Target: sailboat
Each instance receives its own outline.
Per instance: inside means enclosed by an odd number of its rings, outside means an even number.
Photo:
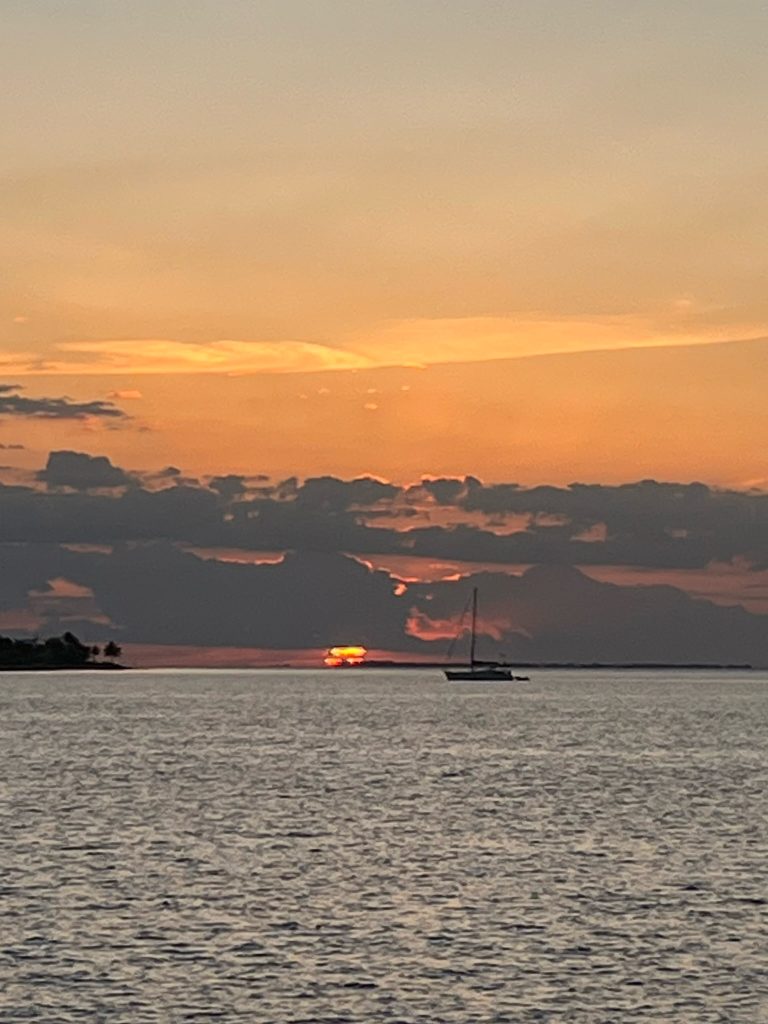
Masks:
[[[514,676],[511,668],[493,661],[477,661],[476,656],[476,634],[478,599],[478,589],[474,587],[472,593],[471,630],[469,661],[468,667],[449,668],[445,670],[445,676],[450,681],[529,681],[527,676]]]

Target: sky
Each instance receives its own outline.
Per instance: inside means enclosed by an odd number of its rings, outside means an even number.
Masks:
[[[625,637],[612,654],[655,661],[670,594],[694,603],[676,658],[696,661],[706,633],[722,636],[714,657],[740,661],[749,628],[764,629],[763,490],[768,483],[768,296],[764,239],[768,228],[767,8],[751,0],[720,2],[353,0],[3,0],[0,181],[0,510],[10,523],[0,541],[0,629],[45,631],[76,622],[82,634],[119,638],[142,658],[249,659],[259,650],[311,650],[362,636],[377,650],[433,653],[467,586],[482,578],[490,642],[531,657],[608,656],[613,632]],[[642,517],[648,497],[639,482],[706,487],[718,525],[666,518],[626,535],[601,506],[583,520],[538,504],[544,487],[571,495],[573,484],[620,489]],[[224,621],[195,638],[148,603],[157,625],[138,621],[129,607],[143,557],[165,560],[181,608],[186,573],[220,573]],[[652,601],[655,626],[635,651],[631,616],[580,648],[566,610],[544,627],[534,591],[577,584],[597,610],[611,586],[626,600]],[[397,492],[369,505],[311,509],[330,522],[321,543],[301,489],[308,480],[391,483]],[[532,497],[523,509],[481,510],[424,496],[419,482],[436,478],[518,488]],[[280,578],[288,596],[281,621],[257,629],[252,606]],[[745,496],[749,528],[741,544],[719,541],[721,511]],[[487,558],[468,531],[520,534],[518,548]],[[133,534],[124,520],[156,501],[178,502],[176,532],[147,510]],[[306,630],[291,630],[291,586],[314,593]],[[286,515],[292,524],[228,538],[226,524]],[[539,547],[541,529],[571,531],[565,550]],[[699,544],[697,558],[667,555],[668,538]],[[643,530],[656,533],[655,557],[632,546]],[[382,624],[380,633],[346,614],[351,603]],[[242,489],[221,494],[213,482],[232,477]],[[377,525],[397,536],[354,538]],[[381,608],[360,595],[382,585]],[[332,601],[329,579],[347,581]],[[426,528],[443,537],[424,548]],[[750,657],[768,659],[758,640]]]

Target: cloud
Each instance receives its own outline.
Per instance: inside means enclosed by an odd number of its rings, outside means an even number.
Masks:
[[[385,321],[378,328],[350,336],[345,342],[351,350],[361,354],[377,365],[425,366],[438,363],[471,362],[593,351],[707,344],[733,337],[733,323],[725,331],[721,324],[706,325],[696,324],[694,331],[685,318],[668,323],[659,323],[648,317],[631,316],[551,317],[529,314],[500,317],[424,318]],[[744,338],[764,338],[764,326],[743,324]]]
[[[409,489],[410,496],[417,499],[422,495],[426,495],[436,503],[447,507],[461,505],[466,498],[467,491],[470,486],[477,486],[481,482],[473,478],[467,478],[463,480],[455,478],[424,478],[419,485],[416,485]]]
[[[12,365],[15,373],[104,374],[205,373],[246,374],[268,372],[310,372],[322,370],[360,369],[373,365],[368,358],[349,351],[311,342],[219,340],[202,343],[183,342],[170,339],[137,339],[133,340],[89,340],[59,343],[41,362],[35,357],[14,356]],[[138,393],[127,395],[113,392],[114,397],[139,397]]]
[[[296,489],[296,502],[303,507],[314,507],[319,510],[343,511],[355,507],[365,507],[369,508],[382,502],[391,501],[399,494],[400,490],[396,485],[370,477],[358,477],[348,482],[332,476],[310,477]]]
[[[719,607],[705,600],[696,600],[669,586],[625,587],[594,581],[570,566],[534,566],[519,577],[484,572],[457,583],[449,582],[412,586],[407,591],[418,617],[411,621],[412,631],[429,633],[430,624],[457,621],[471,586],[478,586],[482,595],[480,656],[493,658],[502,653],[514,660],[568,663],[621,663],[644,662],[667,663],[768,664],[768,617],[749,613],[740,607]]]
[[[226,536],[226,530],[222,531],[222,511],[218,495],[206,489],[184,485],[177,485],[154,491],[131,487],[114,495],[90,493],[86,491],[71,492],[39,491],[29,487],[11,486],[0,487],[0,543],[110,544],[127,540],[169,539],[203,544]]]
[[[173,466],[160,478],[172,484],[154,490],[104,456],[54,450],[37,479],[48,487],[0,486],[0,613],[19,623],[39,621],[41,630],[82,619],[96,641],[112,634],[134,643],[314,649],[343,641],[442,658],[471,584],[481,588],[481,642],[489,657],[502,652],[520,661],[768,662],[768,618],[731,605],[693,598],[679,587],[653,582],[664,568],[740,564],[739,585],[747,586],[751,568],[768,562],[768,494],[717,490],[702,484],[668,484],[651,481],[615,486],[575,484],[570,487],[487,485],[473,477],[428,479],[408,489],[372,477],[291,479],[275,484],[239,475],[213,476],[206,485],[189,482]],[[365,563],[377,553],[397,559],[443,560],[445,564],[497,564],[505,569],[404,584],[395,573]],[[576,566],[645,566],[640,585],[584,575]],[[231,557],[247,551],[288,552],[267,562]],[[379,525],[382,514],[400,526],[399,511],[409,511],[406,530]],[[436,521],[413,527],[414,517],[434,516]],[[508,533],[497,532],[511,517],[518,525]],[[445,515],[469,517],[463,522],[440,522]]]
[[[699,483],[683,484],[644,481],[616,486],[579,484],[525,488],[513,483],[485,485],[475,478],[426,480],[408,489],[369,476],[346,480],[331,476],[313,477],[301,482],[294,477],[274,485],[238,474],[212,476],[206,485],[184,475],[175,467],[144,477],[147,487],[133,486],[121,495],[88,494],[88,488],[120,487],[143,477],[112,465],[107,459],[75,452],[53,452],[38,479],[54,487],[70,487],[83,493],[76,495],[16,487],[0,488],[0,540],[98,543],[165,538],[201,547],[277,551],[295,549],[362,554],[388,554],[449,561],[506,565],[551,564],[693,570],[740,560],[756,567],[768,565],[768,493],[719,490]]]
[[[460,580],[402,586],[386,572],[375,571],[339,553],[295,552],[272,564],[241,564],[200,558],[167,542],[118,545],[112,551],[76,550],[40,545],[0,545],[0,567],[7,582],[0,597],[0,612],[33,610],[44,633],[80,616],[78,628],[91,643],[115,635],[124,643],[318,650],[339,642],[363,643],[369,647],[445,658],[449,641],[458,631],[461,610],[472,585],[481,589],[479,656],[536,662],[623,663],[639,662],[768,664],[768,617],[695,599],[670,586],[622,586],[591,580],[574,568],[561,566],[535,567],[518,576],[483,571]]]
[[[111,555],[72,553],[67,578],[89,588],[102,612],[120,628],[122,637],[133,642],[289,648],[296,647],[324,648],[339,642],[356,642],[379,646],[392,646],[404,641],[408,607],[394,595],[394,583],[387,573],[373,571],[353,560],[336,554],[299,553],[290,555],[277,564],[247,565],[204,560],[166,543],[119,548]]]
[[[107,394],[107,399],[130,400],[139,400],[143,398],[143,395],[141,391],[137,389],[121,389],[112,391]]]
[[[0,590],[0,613],[26,607],[30,592],[46,589],[49,579],[58,576],[67,554],[55,545],[11,545],[1,544],[0,549],[0,576],[2,583]]]
[[[4,415],[53,420],[75,420],[86,421],[94,419],[104,419],[115,420],[125,418],[126,414],[111,402],[98,400],[83,402],[75,402],[65,397],[59,398],[29,398],[16,394],[22,388],[18,385],[2,384],[0,388],[0,415]]]
[[[135,479],[119,467],[114,466],[106,456],[89,456],[91,455],[65,450],[50,452],[45,469],[37,473],[37,479],[45,483],[50,487],[67,487],[83,491],[92,489],[122,487],[130,483]]]
[[[216,476],[210,479],[208,486],[218,493],[224,498],[228,500],[232,500],[246,493],[248,489],[245,478],[241,475],[232,474],[228,474],[223,476]]]
[[[530,313],[511,316],[389,319],[365,330],[341,334],[328,343],[290,339],[276,340],[213,339],[201,342],[173,338],[86,338],[56,343],[44,352],[13,352],[0,356],[0,364],[16,374],[112,374],[207,373],[244,375],[263,373],[308,373],[333,370],[367,370],[392,367],[423,367],[456,363],[477,363],[542,356],[638,349],[700,346],[731,341],[735,337],[752,341],[765,340],[764,327],[753,323],[690,324],[685,316],[665,321],[630,315],[578,317],[541,315]],[[107,397],[123,400],[141,399],[141,391],[131,388],[112,390]],[[373,411],[377,403],[369,399],[364,407]],[[379,392],[373,386],[364,392],[371,397]],[[315,394],[326,395],[330,391],[320,388]]]
[[[574,484],[566,488],[540,487],[526,489],[507,484],[484,486],[478,481],[470,484],[458,500],[464,509],[498,515],[525,513],[533,517],[562,517],[561,528],[538,526],[534,520],[527,540],[535,546],[550,539],[562,545],[564,560],[573,562],[681,566],[706,565],[710,560],[725,561],[738,556],[762,561],[768,552],[768,494],[711,488],[701,483],[680,484],[647,480],[617,486]],[[604,541],[584,543],[577,537],[595,526],[603,526]]]

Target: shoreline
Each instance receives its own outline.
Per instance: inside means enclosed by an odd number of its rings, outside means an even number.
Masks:
[[[18,665],[0,665],[0,673],[7,672],[32,672],[41,671],[45,672],[56,671],[116,671],[127,670],[126,665],[104,662],[75,665],[52,664]]]
[[[73,666],[62,665],[0,666],[0,675],[4,673],[62,672],[121,671],[136,671],[145,672],[174,670],[195,672],[214,671],[251,672],[311,672],[324,673],[375,670],[406,671],[442,671],[458,667],[454,664],[407,662],[372,662],[358,665],[329,667],[324,665],[259,664],[240,666],[219,665],[129,666],[118,664],[96,664]],[[633,663],[621,664],[595,663],[520,663],[506,667],[518,670],[624,672],[638,671],[661,672],[757,672],[767,670],[768,666],[757,666],[749,664],[694,664]]]

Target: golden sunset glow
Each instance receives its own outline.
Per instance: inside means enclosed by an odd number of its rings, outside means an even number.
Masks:
[[[83,419],[58,423],[55,446],[106,454],[128,468],[159,469],[171,463],[193,474],[262,472],[274,477],[333,473],[349,476],[371,473],[406,484],[426,474],[462,476],[469,472],[487,480],[503,480],[512,474],[520,483],[629,480],[650,477],[675,480],[698,479],[729,486],[757,486],[768,477],[768,416],[768,341],[628,349],[436,365],[298,373],[83,376],[18,378],[29,396],[54,394],[63,386],[71,397],[82,400],[129,391],[142,397],[110,398],[131,416],[123,425]],[[51,423],[35,418],[3,426],[7,439],[24,443],[25,449],[5,452],[5,462],[35,468],[50,446]]]
[[[359,665],[367,652],[356,644],[320,649],[332,637],[364,637],[371,649],[428,658],[455,632],[457,595],[476,576],[484,582],[480,624],[490,648],[528,650],[549,629],[553,595],[572,585],[575,607],[617,592],[685,595],[705,608],[765,614],[767,552],[761,530],[768,476],[768,296],[765,284],[768,178],[766,12],[759,3],[535,3],[308,0],[179,3],[27,0],[6,5],[0,198],[0,566],[10,582],[0,598],[0,619],[8,630],[86,627],[170,664],[185,645],[202,664],[243,663],[259,649],[304,664]],[[309,602],[295,639],[290,601],[299,592]],[[540,566],[578,570],[579,579],[536,574]],[[138,592],[140,559],[156,604]],[[220,619],[197,597],[219,592]],[[752,621],[733,620],[733,637],[751,635]],[[191,602],[170,622],[160,612]]]
[[[368,652],[364,646],[354,645],[343,645],[339,646],[335,646],[329,649],[324,659],[324,663],[329,667],[333,667],[352,666],[362,664]]]
[[[0,258],[12,270],[0,284],[0,371],[31,396],[111,397],[131,414],[122,425],[84,418],[59,424],[56,445],[102,453],[136,468],[281,474],[372,473],[403,481],[428,473],[473,473],[495,480],[627,479],[647,475],[732,483],[767,479],[768,413],[752,406],[752,384],[764,391],[768,305],[763,278],[767,144],[747,115],[766,94],[759,30],[717,11],[632,9],[636,32],[629,34],[624,2],[598,13],[563,3],[555,22],[535,6],[481,4],[482,16],[461,5],[372,4],[355,13],[336,1],[311,7],[304,32],[296,3],[202,5],[180,21],[167,4],[138,0],[105,19],[94,0],[82,0],[94,17],[71,17],[65,4],[49,19],[34,2],[7,12],[9,104],[0,206]],[[51,444],[48,426],[31,418],[13,424],[12,466],[32,468]],[[100,58],[107,51],[123,54],[114,67]],[[659,66],[649,72],[647,55],[658,50]]]

